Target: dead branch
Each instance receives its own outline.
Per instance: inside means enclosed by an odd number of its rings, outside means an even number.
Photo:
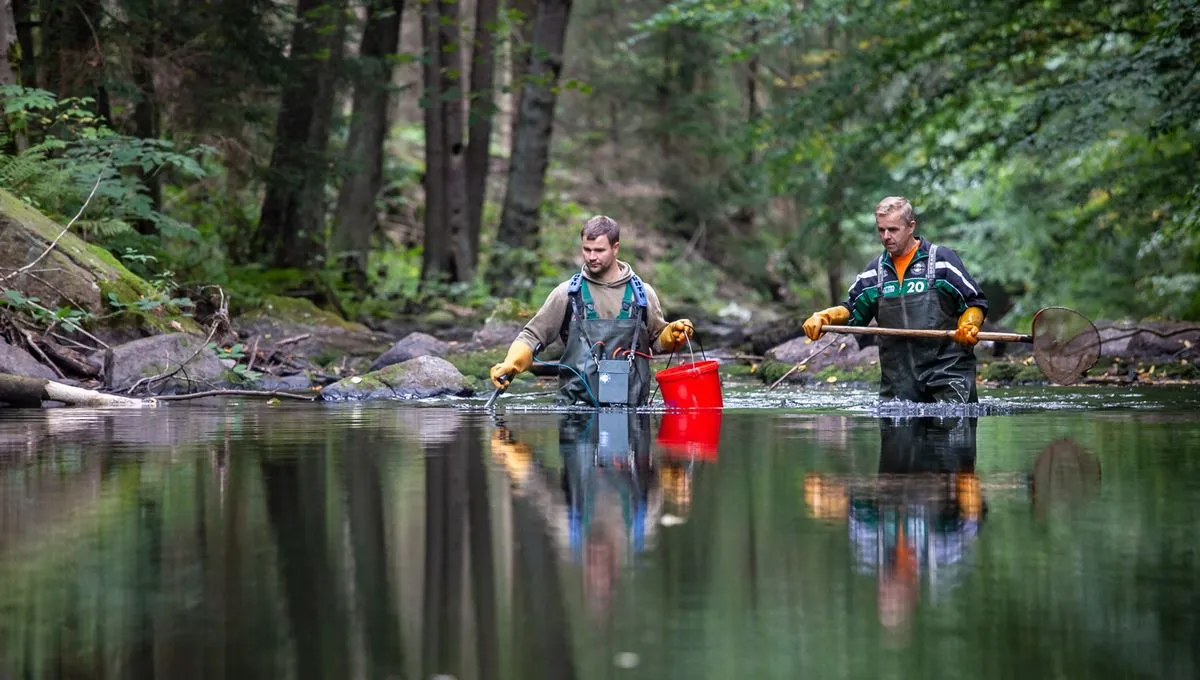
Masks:
[[[827,350],[836,340],[837,336],[830,333],[830,340],[821,348],[812,352],[812,353],[796,364],[782,376],[771,384],[767,391],[773,390],[782,382],[793,373],[807,364],[811,359]]]
[[[74,375],[89,378],[95,378],[99,376],[101,370],[71,349],[57,344],[43,335],[42,338],[34,340],[50,359],[67,371]]]
[[[311,333],[305,333],[299,335],[283,339],[276,343],[276,347],[280,347],[286,345],[296,343],[311,337]]]
[[[65,374],[62,371],[46,354],[37,344],[34,340],[31,333],[23,328],[18,327],[23,336],[28,347],[38,355],[49,368],[53,370],[58,377],[65,378]]]
[[[317,397],[313,395],[306,395],[276,391],[262,391],[239,389],[216,389],[207,391],[186,394],[166,395],[155,397],[160,401],[178,401],[217,396],[243,396],[268,398],[279,397],[307,401],[316,401]]]
[[[110,347],[101,340],[85,330],[77,324],[71,324],[72,329],[80,333],[105,348]],[[54,315],[53,311],[37,303],[27,300],[26,303],[33,307],[50,315]]]
[[[57,401],[73,405],[113,407],[153,407],[157,405],[157,399],[139,399],[101,393],[96,391],[67,385],[43,379],[0,374],[0,401],[19,407],[40,407],[43,401]]]
[[[256,335],[249,356],[249,360],[247,366],[247,371],[252,371],[256,359],[260,337]]]

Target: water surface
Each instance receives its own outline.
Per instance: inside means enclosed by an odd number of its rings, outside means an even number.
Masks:
[[[527,399],[504,399],[498,416],[480,411],[481,398],[437,406],[268,404],[236,401],[171,406],[153,411],[0,411],[0,677],[199,677],[529,678],[1200,677],[1200,522],[1200,394],[1195,389],[1059,390],[1041,389],[988,392],[981,408],[966,415],[874,405],[868,394],[852,391],[735,391],[722,414],[552,413]]]

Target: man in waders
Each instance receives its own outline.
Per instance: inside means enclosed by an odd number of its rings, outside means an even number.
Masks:
[[[560,403],[594,406],[644,406],[650,392],[650,351],[671,352],[693,335],[693,325],[688,319],[666,322],[656,293],[635,274],[629,264],[617,259],[620,243],[619,225],[609,217],[595,216],[581,230],[583,265],[581,271],[555,288],[509,348],[506,359],[490,368],[491,381],[498,389],[506,387],[514,376],[532,366],[534,356],[558,337],[566,344],[559,365]]]
[[[976,403],[976,364],[973,349],[988,306],[986,298],[957,255],[947,247],[932,244],[914,234],[917,223],[911,203],[902,197],[887,197],[876,206],[875,213],[878,234],[885,250],[858,275],[844,303],[813,314],[803,324],[804,333],[812,340],[819,338],[825,325],[865,326],[874,318],[882,328],[955,330],[953,338],[939,339],[878,336],[881,373],[880,398],[927,402]]]

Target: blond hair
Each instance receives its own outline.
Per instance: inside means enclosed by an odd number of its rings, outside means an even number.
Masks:
[[[589,240],[595,239],[601,236],[607,236],[610,244],[615,244],[619,242],[620,238],[620,229],[618,223],[614,220],[606,216],[601,215],[597,215],[588,220],[582,228],[580,233],[581,238]]]
[[[915,220],[915,213],[911,204],[906,198],[899,196],[889,196],[881,200],[876,206],[874,211],[875,217],[883,217],[898,212],[906,224],[912,224]]]

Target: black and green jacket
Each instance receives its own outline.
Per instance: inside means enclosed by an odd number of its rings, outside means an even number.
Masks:
[[[847,299],[841,304],[851,310],[849,325],[866,326],[876,317],[881,297],[899,297],[913,292],[927,280],[927,267],[934,266],[933,286],[960,315],[968,307],[978,307],[987,313],[988,303],[979,285],[969,273],[958,255],[948,247],[936,245],[936,262],[929,263],[931,244],[925,239],[919,239],[918,250],[906,271],[904,284],[900,283],[889,254],[885,252],[873,259],[858,275],[849,289]]]

